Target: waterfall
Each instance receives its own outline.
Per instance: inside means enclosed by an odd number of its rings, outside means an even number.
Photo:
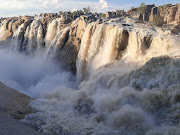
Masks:
[[[179,134],[180,130],[179,125],[179,111],[180,65],[180,35],[171,34],[170,30],[165,30],[144,24],[136,24],[131,20],[124,19],[132,25],[123,25],[124,22],[114,20],[103,22],[99,21],[88,23],[81,17],[68,24],[64,24],[61,18],[55,18],[43,21],[42,18],[31,19],[25,23],[19,24],[15,32],[9,31],[5,26],[7,26],[6,21],[0,24],[0,41],[1,46],[6,48],[5,51],[0,49],[0,81],[14,88],[19,89],[25,93],[36,98],[29,105],[38,112],[28,115],[22,121],[34,127],[38,127],[38,130],[55,134],[70,134],[74,135],[83,134],[104,135],[108,134],[117,135],[151,135],[158,134],[162,135],[171,133],[175,134]],[[76,76],[71,74],[76,72]],[[6,51],[13,50],[12,52]]]
[[[57,56],[59,52],[58,51],[63,48],[68,39],[70,29],[67,27],[63,29],[61,28],[62,18],[58,18],[53,20],[47,25],[47,30],[46,32],[44,28],[43,30],[43,25],[40,18],[36,18],[38,19],[34,19],[29,25],[25,25],[25,23],[21,24],[13,34],[13,36],[9,38],[11,43],[10,42],[11,46],[10,48],[15,52],[24,52],[22,53],[33,55],[35,51],[36,52],[38,53],[43,50],[45,51],[47,56],[44,57],[48,57],[51,52],[51,56],[53,57]],[[3,38],[6,33],[7,30],[4,30],[4,26],[2,22],[0,29],[1,34],[0,37],[2,37]]]
[[[23,46],[27,49],[25,50],[28,54],[29,52],[31,53],[38,48],[40,48],[44,45],[42,44],[43,38],[43,32],[42,25],[40,21],[41,20],[34,20],[31,24],[31,25],[27,27],[24,37],[25,38],[24,41]]]
[[[81,81],[88,78],[91,73],[95,71],[99,68],[113,62],[117,59],[120,52],[118,51],[122,51],[127,45],[126,46],[127,42],[123,40],[126,39],[128,35],[125,33],[123,29],[117,26],[108,25],[102,24],[93,23],[88,26],[82,39],[81,47],[79,53],[77,62],[78,72],[77,70],[78,79]]]
[[[18,52],[23,51],[23,45],[22,47],[24,35],[25,30],[24,25],[23,23],[20,27],[19,25],[19,27],[15,32],[12,38],[11,45],[11,50],[15,51],[13,52]]]
[[[54,20],[50,23],[49,23],[46,36],[45,40],[46,42],[46,46],[48,46],[54,38],[58,32],[59,30],[60,32],[60,27],[59,29],[60,26],[59,21],[60,23],[60,19],[59,18]]]
[[[136,25],[130,28],[128,28],[121,26],[114,26],[110,24],[103,24],[93,23],[89,24],[82,39],[81,47],[79,53],[77,61],[77,77],[80,82],[84,80],[88,80],[89,77],[100,68],[104,66],[112,63],[117,60],[122,61],[128,64],[133,63],[139,67],[140,65],[144,65],[147,61],[153,57],[156,57],[166,55],[173,56],[178,55],[179,47],[178,43],[180,40],[178,37],[168,34],[165,32],[159,31],[159,29],[155,29],[155,30],[150,27],[141,28],[142,26]]]

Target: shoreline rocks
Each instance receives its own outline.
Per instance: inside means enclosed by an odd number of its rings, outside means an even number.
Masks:
[[[0,111],[1,111],[12,116],[14,118],[19,120],[24,118],[25,116],[26,115],[34,112],[29,105],[29,102],[33,99],[31,98],[26,95],[19,92],[14,89],[10,88],[2,83],[0,81]]]

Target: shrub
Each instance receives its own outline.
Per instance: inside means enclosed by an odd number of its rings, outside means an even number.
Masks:
[[[106,18],[106,14],[101,14],[100,17],[104,18],[105,16]]]
[[[140,12],[138,13],[145,14],[147,7],[147,5],[143,3],[141,3],[140,7],[139,7],[136,9]]]
[[[153,20],[153,24],[157,26],[162,26],[164,23],[164,18],[159,15],[155,15]]]
[[[83,12],[86,14],[87,14],[91,13],[91,9],[89,5],[88,7],[83,8]]]

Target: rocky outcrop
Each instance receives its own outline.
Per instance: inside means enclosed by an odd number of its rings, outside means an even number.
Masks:
[[[9,39],[11,39],[11,38],[13,35],[13,33],[8,31],[7,29],[3,34],[2,38],[1,36],[1,41],[5,41]]]
[[[145,21],[149,21],[149,18],[151,14],[151,10],[155,7],[154,4],[152,5],[147,5],[146,8],[145,12],[143,16],[143,20]]]
[[[4,31],[3,35],[1,37],[1,41],[5,41],[12,38],[12,37],[15,32],[19,27],[20,25],[24,24],[25,27],[29,26],[33,20],[35,18],[31,16],[25,16],[23,17],[18,17],[20,18],[16,17],[4,19],[3,20],[2,22]]]
[[[151,10],[156,6],[152,5],[147,5],[146,4],[145,11],[144,13],[140,13],[138,8],[134,8],[130,10],[127,11],[126,14],[134,18],[137,18],[144,21],[149,21],[150,16],[151,12]]]
[[[130,16],[134,18],[139,18],[137,19],[143,20],[143,19],[142,15],[138,12],[137,8],[135,8],[128,10],[126,13],[126,15]]]
[[[82,17],[78,18],[74,21],[72,23],[69,27],[68,33],[64,35],[66,37],[61,38],[59,42],[60,43],[64,42],[64,44],[60,47],[58,55],[58,59],[61,59],[62,65],[65,68],[71,71],[75,74],[76,72],[76,61],[80,46],[81,42],[83,36],[87,25],[87,21],[88,21],[86,16],[80,16]]]
[[[160,16],[165,19],[163,20],[165,24],[169,24],[176,25],[174,26],[180,25],[180,4],[172,5],[173,4],[168,4],[161,6],[157,7],[153,4],[154,5],[145,5],[145,9],[144,11],[138,7],[139,8],[133,8],[125,12],[122,10],[118,10],[115,12],[111,12],[107,11],[105,17],[108,18],[113,18],[125,16],[130,16],[130,17],[138,19],[144,21],[148,22],[153,22],[155,18],[153,18],[157,15]],[[143,12],[145,13],[142,13]]]
[[[64,15],[63,14],[60,18],[58,14],[42,14],[40,19],[35,19],[34,17],[30,16],[19,17],[13,18],[8,18],[1,24],[3,24],[1,28],[2,30],[0,37],[1,45],[8,45],[7,41],[11,42],[10,45],[12,42],[12,48],[14,51],[18,51],[27,54],[34,54],[35,50],[44,48],[44,50],[46,50],[48,55],[55,58],[57,61],[61,61],[61,67],[62,67],[73,72],[74,73],[76,73],[76,60],[81,42],[82,37],[86,28],[87,24],[97,20],[93,14],[85,15],[80,17],[75,20],[74,20],[68,16]]]
[[[115,18],[116,17],[116,13],[115,12],[111,12],[107,11],[106,14],[106,18]]]
[[[180,4],[179,4],[175,5],[175,6],[171,8],[171,13],[170,11],[169,20],[168,21],[173,24],[176,25],[180,25]]]
[[[14,117],[16,119],[23,119],[25,116],[26,115],[30,113],[35,112],[30,108],[29,104],[30,100],[32,100],[31,98],[13,89],[8,87],[1,83],[0,84],[0,111],[7,113]]]
[[[40,14],[41,17],[46,18],[48,18],[59,17],[61,16],[56,13],[44,13]]]
[[[177,34],[180,33],[180,25],[173,27],[171,31],[171,33]]]
[[[151,14],[149,20],[151,22],[153,22],[155,14],[156,15],[158,15],[164,18],[164,23],[176,25],[180,25],[180,4],[173,5],[169,4],[166,5],[152,8],[151,10]]]
[[[154,16],[158,14],[159,14],[158,11],[158,7],[153,7],[151,10],[151,14],[149,18],[149,21],[152,22],[154,21]]]
[[[36,50],[41,49],[46,51],[47,57],[52,57],[56,59],[54,60],[60,61],[62,67],[75,73],[76,73],[76,61],[80,46],[82,44],[82,40],[84,36],[85,31],[90,23],[98,20],[95,14],[90,13],[77,18],[74,21],[73,14],[76,13],[65,12],[62,14],[41,14],[41,18],[36,18],[31,16],[27,16],[10,18],[5,19],[1,25],[0,31],[2,31],[0,35],[0,41],[5,41],[9,40],[13,44],[12,49],[16,51],[22,52],[29,55],[29,54],[33,55],[36,51]],[[132,9],[127,11],[126,13],[122,10],[114,12],[107,12],[107,17],[111,18],[119,16],[132,16],[133,18],[128,20],[132,20],[135,18],[141,19],[145,21],[149,20],[153,21],[155,15],[157,14],[161,16],[165,16],[164,18],[168,23],[172,23],[178,19],[179,19],[179,4],[175,5],[167,5],[166,8],[162,7],[154,7],[154,5],[147,5],[145,14],[143,15],[139,12],[137,8]],[[149,37],[145,38],[143,42],[145,42],[147,48],[149,48],[151,39],[151,34]],[[109,19],[99,19],[99,21],[97,24],[107,21]],[[170,31],[173,33],[178,33],[178,27]],[[123,22],[122,26],[125,27],[133,26],[134,25],[124,24]],[[132,22],[126,20],[127,24]],[[134,19],[134,23],[138,21]],[[121,22],[122,18],[118,21]],[[126,34],[127,38],[129,33]],[[115,21],[117,19],[111,19]],[[1,42],[1,46],[2,44],[5,42]],[[122,56],[116,56],[120,58]],[[92,29],[96,29],[95,27]]]
[[[168,19],[167,17],[167,22],[168,24],[174,21],[175,21],[176,11],[177,13],[178,7],[176,6],[172,6],[169,10]]]
[[[106,14],[106,18],[112,18],[121,17],[125,15],[127,13],[123,10],[118,10],[115,12],[111,12],[107,11]]]
[[[15,33],[15,32],[22,23],[26,22],[27,23],[27,21],[24,21],[26,20],[19,18],[21,19],[16,20],[15,22],[11,24],[11,32]]]
[[[171,4],[167,4],[162,6],[157,7],[153,5],[146,5],[144,14],[141,14],[138,10],[138,8],[134,8],[130,10],[129,9],[126,13],[126,15],[130,16],[134,18],[139,18],[140,20],[152,22],[154,21],[154,17],[157,15],[163,17],[164,19],[164,23],[166,24],[179,25],[180,25],[180,4],[173,5]]]

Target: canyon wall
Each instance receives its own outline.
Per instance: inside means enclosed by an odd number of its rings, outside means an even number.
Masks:
[[[163,30],[160,28],[145,25],[141,24],[134,24],[130,26],[124,26],[124,24],[119,23],[110,21],[109,23],[104,23],[100,24],[95,22],[88,25],[84,35],[82,39],[80,50],[78,55],[77,64],[77,77],[80,81],[84,80],[88,80],[90,75],[102,67],[109,65],[118,61],[119,61],[123,64],[117,69],[120,70],[124,65],[129,64],[129,66],[133,65],[138,67],[145,64],[147,61],[153,57],[164,56],[164,55],[173,56],[179,56],[178,51],[180,51],[179,48],[180,36],[175,34],[171,33],[171,30]]]
[[[77,77],[80,82],[89,78],[90,74],[100,68],[113,62],[121,60],[126,60],[128,64],[133,62],[131,61],[142,61],[138,63],[144,63],[148,60],[153,57],[164,55],[169,55],[172,49],[177,47],[179,41],[178,37],[178,33],[173,34],[172,28],[168,28],[164,29],[146,25],[147,24],[131,24],[136,21],[131,18],[118,19],[106,20],[107,21],[100,20],[92,22],[93,21],[85,16],[80,17],[75,20],[72,20],[66,17],[62,16],[35,17],[25,16],[25,17],[5,19],[1,24],[0,31],[1,32],[0,39],[1,47],[11,46],[9,47],[15,52],[20,52],[29,55],[39,55],[43,52],[45,54],[43,57],[44,59],[51,58],[58,63],[65,69],[68,71],[72,71],[75,74],[77,71]],[[161,51],[159,52],[160,47]]]
[[[70,18],[62,17],[58,18],[58,16],[37,18],[29,16],[24,16],[26,17],[13,18],[9,18],[2,21],[0,28],[0,41],[1,47],[11,46],[10,47],[11,49],[16,52],[21,52],[25,54],[32,55],[38,54],[39,55],[41,51],[45,51],[46,55],[46,57],[51,57],[55,58],[54,60],[58,61],[62,61],[61,64],[62,67],[73,72],[74,74],[76,71],[76,60],[82,36],[85,30],[87,23],[85,20],[83,16],[73,21],[73,22],[68,19]]]
[[[169,4],[166,5],[157,7],[153,7],[151,10],[151,14],[149,20],[151,23],[154,19],[154,15],[159,15],[163,17],[164,18],[164,22],[168,24],[180,25],[180,4],[173,5]]]
[[[179,87],[180,79],[179,75],[180,55],[180,34],[172,31],[172,27],[161,28],[146,24],[136,23],[136,20],[132,18],[116,18],[109,20],[102,20],[92,21],[88,16],[81,16],[75,20],[64,17],[60,17],[52,15],[44,15],[44,17],[31,17],[9,18],[2,21],[0,29],[0,44],[2,48],[7,48],[13,52],[8,53],[2,49],[1,56],[1,71],[0,79],[13,83],[17,82],[21,85],[27,85],[23,90],[27,93],[39,98],[31,102],[30,106],[38,112],[26,116],[23,122],[32,126],[43,132],[49,132],[55,134],[68,134],[72,135],[87,134],[110,134],[117,135],[121,134],[132,135],[150,135],[159,134],[161,135],[171,133],[178,135],[180,133],[179,120]],[[70,73],[57,70],[52,63],[48,61],[49,58],[53,60],[67,71],[76,73],[78,84]],[[20,56],[15,53],[25,54]]]
[[[139,8],[134,8],[130,10],[129,9],[126,13],[126,15],[132,16],[130,17],[138,18],[145,21],[149,22],[153,22],[155,19],[156,15],[161,16],[165,24],[179,25],[180,25],[180,4],[173,5],[171,4],[168,4],[160,6],[156,7],[155,5],[146,5],[146,8],[144,14],[140,13],[138,9]]]
[[[75,19],[71,17],[55,14],[43,14],[38,17],[29,16],[8,18],[4,18],[0,19],[0,43],[2,47],[10,45],[12,50],[28,54],[34,55],[41,52],[36,50],[46,51],[46,57],[52,57],[56,61],[61,61],[61,67],[71,71],[75,74],[77,72],[81,72],[85,72],[85,70],[89,70],[88,72],[101,66],[114,60],[118,59],[122,56],[122,52],[127,49],[133,37],[131,33],[137,25],[135,23],[133,29],[126,28],[123,26],[116,26],[110,23],[107,25],[108,20],[104,20],[85,15]],[[179,25],[180,8],[179,4],[174,5],[168,4],[167,5],[156,7],[153,5],[148,5],[143,20],[153,22],[155,15],[159,15],[164,18],[164,22],[168,24]],[[139,44],[139,42],[143,42],[145,50],[149,47],[154,39],[153,34],[146,35],[145,37],[139,37],[139,33],[137,32],[138,43],[132,43],[135,44]],[[105,54],[106,60],[102,60],[98,67],[89,67],[86,63],[93,63],[99,58],[95,58],[95,55],[99,53],[98,50]],[[141,18],[142,15],[138,12],[137,8],[122,13],[123,15],[132,17],[137,18]],[[173,28],[170,32],[178,33],[180,28],[178,26]],[[103,48],[109,51],[115,50],[108,57],[107,52],[102,52]],[[125,20],[119,19],[124,21],[117,21],[117,24],[128,23],[132,23]],[[84,75],[78,73],[79,79],[81,80],[85,79]],[[148,28],[152,33],[154,33],[153,28]],[[104,47],[110,45],[108,44],[112,44],[111,48]],[[77,63],[78,71],[77,71],[76,66],[76,59]],[[159,34],[156,29],[155,31],[158,36]],[[79,48],[81,50],[78,57]],[[95,45],[95,48],[90,46]],[[95,22],[98,19],[100,21]],[[89,54],[90,51],[94,51]]]

